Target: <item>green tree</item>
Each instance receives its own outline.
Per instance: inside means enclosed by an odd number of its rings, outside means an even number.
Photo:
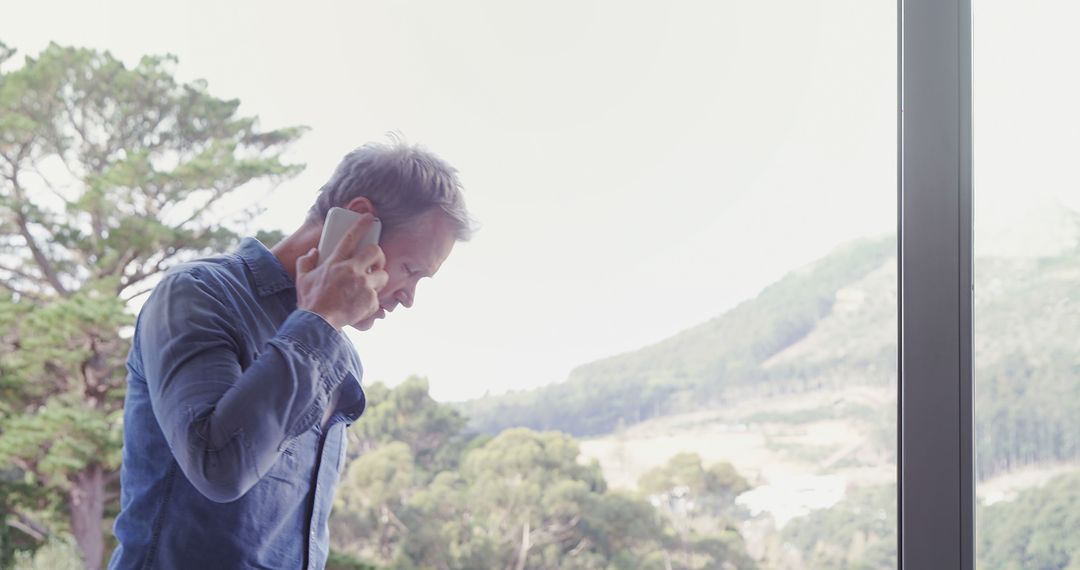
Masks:
[[[723,563],[735,568],[752,568],[756,566],[746,552],[744,541],[738,530],[738,524],[746,515],[735,502],[736,496],[752,488],[747,480],[738,473],[730,463],[721,462],[706,468],[698,454],[684,452],[672,456],[666,464],[652,469],[641,476],[638,486],[667,517],[673,527],[674,535],[669,541],[676,560],[670,562],[673,566],[687,569],[720,567]]]
[[[127,303],[147,291],[159,273],[186,259],[232,247],[238,238],[233,228],[256,212],[253,195],[233,214],[222,210],[227,199],[240,200],[245,192],[295,175],[303,166],[285,162],[281,154],[303,131],[302,127],[261,131],[255,118],[239,115],[239,102],[210,96],[205,82],[180,83],[172,76],[176,58],[146,56],[130,67],[106,52],[51,45],[35,58],[27,57],[20,67],[0,74],[0,288],[0,392],[0,471],[6,473],[5,525],[47,534],[71,531],[88,568],[100,568],[105,552],[102,521],[108,507],[115,510],[128,332],[133,322]],[[0,59],[10,59],[12,51],[0,45]]]
[[[412,532],[395,567],[465,569],[477,568],[544,569],[662,568],[661,527],[657,513],[646,501],[627,495],[609,493],[596,463],[581,464],[577,442],[562,433],[540,433],[525,429],[512,429],[466,452],[457,471],[444,471],[411,499],[406,522]]]
[[[466,423],[465,417],[451,407],[440,404],[430,397],[428,380],[418,377],[410,377],[392,389],[379,382],[365,387],[368,403],[363,419],[350,430],[350,464],[338,490],[334,515],[330,521],[332,545],[338,552],[387,564],[398,558],[404,541],[412,536],[401,518],[412,495],[430,482],[440,470],[455,468],[468,440],[460,434]]]
[[[665,465],[653,469],[645,473],[639,481],[639,488],[645,492],[652,494],[666,493],[681,487],[686,489],[689,493],[699,496],[714,496],[726,503],[732,503],[737,495],[749,490],[751,486],[745,478],[740,475],[730,463],[726,462],[717,463],[706,469],[700,456],[696,453],[683,452],[672,456]]]
[[[465,442],[460,435],[467,422],[463,415],[451,407],[439,404],[429,395],[429,385],[426,378],[410,377],[391,390],[381,384],[375,384],[367,389],[369,404],[362,419],[352,431],[353,438],[359,445],[354,446],[354,453],[360,455],[383,444],[396,441],[405,443],[412,451],[421,467],[432,472],[452,467]]]
[[[896,567],[897,526],[896,507],[896,488],[892,485],[854,489],[840,502],[828,509],[817,510],[789,522],[782,531],[782,540],[797,549],[806,568],[827,568],[841,570],[888,570]]]
[[[344,552],[353,552],[366,559],[389,561],[397,556],[397,550],[408,529],[401,520],[405,504],[423,482],[423,474],[410,448],[403,442],[395,441],[382,446],[361,456],[350,464],[342,481],[335,502],[339,513],[334,518],[331,531],[337,547]]]
[[[340,556],[400,570],[501,568],[513,570],[656,570],[672,568],[754,569],[741,536],[726,517],[721,524],[704,513],[731,513],[734,497],[750,486],[728,463],[703,468],[697,455],[679,456],[652,477],[661,490],[689,484],[701,506],[702,531],[682,541],[665,515],[638,494],[609,491],[596,462],[582,463],[578,443],[567,434],[517,429],[466,439],[459,434],[466,420],[451,407],[431,400],[425,379],[412,378],[391,389],[379,383],[367,387],[369,410],[352,431],[366,451],[351,461],[341,483],[330,524],[333,547]],[[680,565],[679,554],[690,553],[686,565]]]
[[[978,522],[977,553],[979,567],[988,570],[1080,570],[1080,474],[1058,476],[1044,486],[1023,491],[1014,499],[979,508],[977,515]]]

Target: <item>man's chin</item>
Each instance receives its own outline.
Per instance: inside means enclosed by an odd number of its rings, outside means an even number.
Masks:
[[[353,324],[352,327],[361,332],[370,330],[374,324],[377,319],[373,317],[373,318],[366,319]]]

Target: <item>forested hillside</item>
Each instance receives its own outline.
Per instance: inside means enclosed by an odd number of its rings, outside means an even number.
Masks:
[[[514,426],[563,431],[580,437],[601,434],[654,417],[719,407],[735,407],[742,398],[857,385],[888,386],[895,378],[896,346],[896,261],[894,240],[854,243],[805,268],[793,272],[725,314],[654,345],[576,368],[565,382],[538,389],[466,402],[460,405],[476,431],[492,433]],[[1075,339],[1080,338],[1080,249],[1044,257],[985,257],[977,260],[976,325],[976,384],[978,473],[981,477],[1026,464],[1080,458],[1080,366]]]
[[[767,370],[763,365],[768,359],[808,335],[832,310],[838,290],[881,267],[896,252],[894,239],[860,242],[841,248],[823,260],[792,273],[725,314],[644,349],[580,366],[571,373],[567,381],[535,390],[519,392],[466,402],[460,406],[478,432],[495,433],[506,427],[520,425],[540,429],[558,429],[581,437],[611,432],[620,423],[631,424],[653,417],[715,404],[743,393],[792,389],[802,382],[803,372],[791,370]],[[891,366],[896,356],[887,352],[872,357],[883,366]],[[880,375],[878,381],[887,381],[887,375]]]

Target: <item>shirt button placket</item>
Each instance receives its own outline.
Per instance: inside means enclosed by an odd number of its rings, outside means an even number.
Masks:
[[[308,553],[309,569],[315,568],[315,559],[316,526],[314,522],[318,520],[319,512],[319,478],[317,474],[316,480],[314,498],[314,506],[311,519],[309,522],[310,533],[309,531]]]

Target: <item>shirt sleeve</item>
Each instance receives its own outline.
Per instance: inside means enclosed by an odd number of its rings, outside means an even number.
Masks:
[[[247,369],[241,370],[239,352],[241,344],[232,307],[218,299],[213,287],[194,270],[167,276],[155,289],[140,313],[137,335],[152,408],[173,455],[190,483],[206,497],[217,502],[230,502],[240,498],[266,474],[290,440],[314,426],[326,408],[331,394],[347,375],[353,349],[343,335],[315,313],[294,310]]]

